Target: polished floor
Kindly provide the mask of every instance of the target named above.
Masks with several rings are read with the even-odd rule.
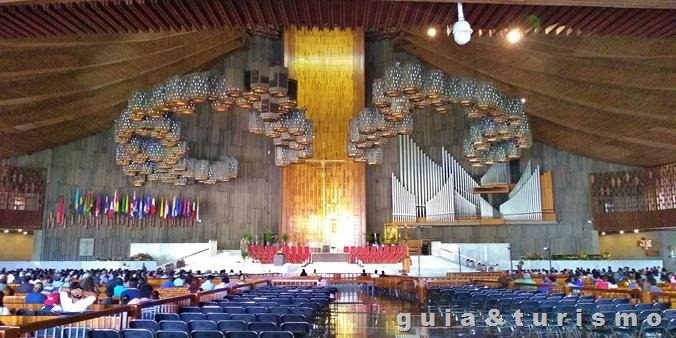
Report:
[[[341,289],[336,295],[336,300],[332,307],[330,316],[323,331],[317,336],[324,337],[416,337],[425,336],[415,327],[419,326],[421,307],[413,302],[398,300],[390,297],[380,296],[376,297],[368,295],[359,288],[353,289]],[[407,332],[401,332],[397,323],[397,317],[398,313],[411,313],[411,329]]]

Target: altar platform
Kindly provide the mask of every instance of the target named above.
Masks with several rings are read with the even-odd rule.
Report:
[[[312,259],[312,263],[328,262],[335,263],[349,263],[350,254],[346,253],[333,253],[325,252],[323,253],[312,253],[311,257]]]

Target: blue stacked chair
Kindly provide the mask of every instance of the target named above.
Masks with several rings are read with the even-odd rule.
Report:
[[[188,332],[188,327],[187,323],[179,320],[163,320],[159,322],[159,330],[170,331],[175,331]]]
[[[156,337],[159,338],[187,338],[189,337],[187,333],[182,331],[181,331],[160,330],[156,332]]]

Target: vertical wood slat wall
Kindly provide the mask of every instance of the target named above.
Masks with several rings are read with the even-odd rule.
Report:
[[[182,116],[184,136],[189,142],[189,154],[194,157],[215,160],[220,155],[233,155],[239,160],[239,177],[232,181],[209,186],[203,184],[179,187],[157,182],[147,183],[145,187],[134,189],[114,161],[115,146],[111,129],[96,135],[65,145],[33,154],[4,160],[4,164],[41,167],[47,168],[47,192],[43,232],[42,259],[56,260],[91,259],[98,257],[125,256],[129,254],[129,243],[137,242],[205,242],[211,239],[217,240],[221,249],[234,249],[239,247],[241,235],[247,232],[253,235],[261,234],[266,228],[277,229],[279,220],[279,207],[280,171],[274,164],[274,152],[270,139],[248,133],[248,112],[238,109],[225,113],[214,113],[203,105],[198,113],[191,116]],[[153,195],[170,196],[181,194],[189,199],[200,197],[202,222],[193,227],[175,228],[148,227],[131,229],[122,225],[97,228],[77,226],[46,228],[46,218],[51,210],[56,211],[58,197],[62,195],[70,202],[76,185],[85,191],[89,189],[111,193],[117,191],[148,193]],[[248,52],[238,52],[228,57],[217,68],[222,69],[223,65],[245,69],[250,57],[272,58],[275,52],[282,45],[275,41],[256,39]],[[95,238],[93,257],[78,257],[78,244],[81,237]]]
[[[551,247],[554,254],[577,253],[581,251],[598,252],[597,235],[588,221],[592,219],[590,202],[589,175],[593,172],[611,172],[630,168],[622,165],[606,163],[575,155],[535,141],[533,148],[525,152],[520,161],[521,171],[529,159],[534,166],[540,165],[543,171],[552,171],[555,211],[559,224],[544,225],[522,224],[467,226],[459,226],[439,228],[426,228],[423,232],[423,237],[449,242],[478,243],[510,242],[514,259],[536,251],[543,255],[543,247]],[[456,159],[463,159],[462,148],[462,141],[468,131],[468,123],[462,113],[455,110],[444,115],[431,112],[414,112],[414,129],[413,140],[435,161],[440,161],[441,147],[447,148]],[[367,231],[383,232],[383,224],[391,221],[391,187],[390,178],[392,174],[399,175],[397,147],[396,142],[389,142],[384,149],[384,164],[376,166],[367,166]],[[390,63],[393,57],[405,60],[413,56],[395,53],[388,41],[367,42],[366,53],[366,74],[367,102],[370,102],[371,82],[384,74],[384,70]],[[464,168],[470,168],[470,173],[478,179],[486,169],[480,170],[472,169],[465,161]],[[502,88],[508,92],[508,88]]]

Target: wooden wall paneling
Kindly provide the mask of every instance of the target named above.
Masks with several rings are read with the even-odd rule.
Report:
[[[189,141],[191,156],[216,160],[219,155],[233,155],[239,160],[239,177],[231,181],[210,186],[200,185],[181,187],[152,182],[135,191],[168,197],[180,194],[189,198],[200,198],[200,215],[203,221],[191,227],[167,227],[156,222],[154,227],[132,228],[120,225],[93,227],[71,226],[51,228],[43,227],[44,237],[41,260],[93,259],[94,257],[77,257],[79,237],[93,237],[96,257],[127,256],[130,242],[205,242],[211,239],[217,240],[221,249],[237,249],[242,234],[248,232],[255,236],[262,233],[264,229],[276,227],[279,219],[279,205],[280,169],[274,166],[272,155],[266,152],[271,148],[269,139],[247,133],[248,112],[237,109],[227,113],[215,113],[203,106],[196,115],[182,117],[185,138]],[[47,179],[46,216],[50,210],[56,210],[58,197],[63,195],[70,204],[76,185],[85,191],[89,189],[111,193],[117,190],[132,193],[134,189],[114,161],[114,145],[112,131],[108,129],[98,134],[51,149],[32,154],[3,160],[2,164],[42,167],[48,169]],[[242,51],[227,56],[220,67],[227,66],[243,68],[248,64],[249,53]],[[279,44],[270,40],[260,40],[258,48],[278,48]]]

